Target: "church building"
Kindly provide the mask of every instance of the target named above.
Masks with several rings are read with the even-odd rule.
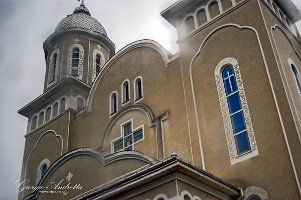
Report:
[[[28,119],[19,196],[21,200],[153,200],[301,200],[301,37],[295,25],[301,18],[301,14],[292,0],[180,0],[160,13],[177,30],[179,53],[171,54],[154,40],[141,40],[132,42],[117,52],[104,27],[94,18],[83,2],[69,15],[60,21],[54,31],[45,41],[43,45],[45,56],[46,70],[43,93],[18,111]]]

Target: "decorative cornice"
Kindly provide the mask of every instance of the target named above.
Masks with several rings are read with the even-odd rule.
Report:
[[[39,194],[39,189],[43,187],[38,187],[40,186],[44,186],[49,179],[56,171],[59,167],[69,160],[75,157],[82,155],[86,155],[91,156],[98,160],[101,164],[105,166],[121,160],[127,159],[131,159],[140,160],[144,162],[148,165],[154,165],[157,161],[150,157],[146,155],[139,152],[132,151],[120,152],[113,154],[110,155],[106,157],[102,155],[102,153],[94,149],[86,148],[81,148],[74,150],[65,154],[52,164],[47,171],[38,184],[35,191],[28,195],[29,196],[24,197],[24,200],[28,200],[37,199]],[[130,175],[134,173],[136,171],[130,173],[126,175]]]
[[[126,46],[114,55],[110,60],[106,62],[104,66],[101,70],[100,73],[93,83],[91,91],[88,97],[87,103],[87,107],[81,111],[77,114],[77,117],[81,117],[84,116],[90,112],[93,99],[95,93],[98,85],[101,79],[103,79],[105,76],[106,71],[121,57],[132,50],[139,48],[149,48],[153,49],[159,53],[162,57],[163,60],[165,64],[165,67],[168,68],[169,63],[173,62],[177,59],[179,58],[179,54],[177,54],[173,55],[157,42],[152,40],[149,40],[145,39],[147,40],[142,40],[136,41]]]
[[[73,198],[73,200],[78,199],[78,200],[91,199],[108,196],[112,197],[113,196],[122,193],[124,193],[132,188],[135,188],[147,182],[152,182],[161,178],[177,172],[194,178],[194,180],[201,182],[205,182],[209,186],[226,194],[234,198],[237,198],[241,196],[241,189],[229,184],[222,180],[205,171],[198,168],[186,162],[181,159],[176,155],[172,155],[172,156],[155,164],[138,169],[129,174],[122,176],[103,185],[97,187],[89,191],[78,196]]]
[[[33,113],[41,107],[52,99],[62,94],[67,89],[71,87],[80,87],[86,91],[90,91],[91,87],[85,83],[71,76],[66,78],[62,81],[48,90],[46,92],[39,96],[35,99],[19,110],[18,113],[26,117],[30,117],[28,116]]]

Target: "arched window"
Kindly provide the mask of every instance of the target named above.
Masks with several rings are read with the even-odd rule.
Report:
[[[275,3],[273,2],[272,1],[272,6],[275,13],[278,15],[278,9]]]
[[[77,104],[77,111],[78,111],[82,110],[85,106],[85,102],[83,98],[80,96],[78,96],[76,100]]]
[[[206,11],[203,7],[202,9],[198,10],[196,15],[199,27],[200,26],[201,26],[207,22],[208,21],[207,18]]]
[[[299,93],[301,93],[301,86],[300,77],[299,73],[294,64],[291,64],[291,68],[293,73],[294,79]]]
[[[100,72],[102,67],[101,58],[100,54],[97,54],[96,57],[96,61],[95,59],[96,65],[96,75],[97,77]]]
[[[49,83],[53,83],[51,82],[55,81],[57,66],[57,59],[58,55],[56,52],[52,57],[50,70]]]
[[[79,48],[75,47],[74,49],[73,47],[72,54],[72,62],[71,75],[74,76],[78,76],[79,74],[79,66],[80,56],[80,52]]]
[[[223,10],[225,11],[229,9],[233,6],[235,6],[235,2],[232,0],[223,0],[222,2],[221,0]]]
[[[281,12],[283,11],[279,11],[280,16],[281,20],[285,21],[285,18],[283,13]]]
[[[192,16],[190,16],[186,18],[185,23],[186,29],[186,33],[189,33],[193,31],[194,29],[195,31],[195,26],[194,17]]]
[[[239,68],[238,61],[234,58],[229,57],[220,61],[215,70],[215,76],[217,88],[223,121],[224,128],[230,159],[231,164],[233,165],[237,163],[242,162],[258,155],[258,151],[250,113],[248,105],[241,75]]]
[[[230,115],[232,126],[233,134],[236,146],[237,153],[238,155],[242,154],[251,150],[248,134],[246,125],[245,120],[244,113],[242,107],[240,98],[240,94],[238,90],[235,73],[233,68],[230,64],[223,70],[222,74],[224,85],[225,92],[228,105],[228,110]]]
[[[262,198],[256,194],[254,194],[250,195],[247,199],[248,200],[262,200]]]
[[[49,107],[46,109],[45,122],[46,122],[50,120],[51,118],[51,107]]]
[[[126,103],[129,102],[130,98],[129,82],[128,80],[126,81],[124,81],[122,85],[122,103]]]
[[[291,24],[287,17],[285,17],[285,21],[289,28],[291,29]]]
[[[37,122],[38,118],[39,117],[35,116],[32,118],[31,125],[31,130],[35,130],[37,127]]]
[[[50,161],[48,159],[44,159],[39,165],[37,171],[37,176],[36,183],[38,183],[46,173],[50,165]]]
[[[143,86],[142,79],[140,78],[136,78],[135,83],[135,101],[139,100],[143,98]]]
[[[64,112],[66,109],[66,98],[62,98],[60,102],[60,113]]]
[[[56,117],[58,114],[58,106],[59,108],[58,103],[57,101],[53,106],[52,115],[52,117]]]
[[[42,177],[46,174],[48,167],[46,163],[44,163],[41,167],[41,177]]]
[[[42,111],[39,115],[38,126],[39,126],[43,125],[44,121],[44,111]]]
[[[185,194],[184,196],[184,200],[190,200],[192,199],[188,196],[190,195]]]
[[[116,113],[117,113],[117,92],[113,92],[110,97],[110,115],[112,115]]]
[[[218,2],[216,1],[214,1],[210,3],[208,7],[209,13],[210,13],[210,17],[211,19],[219,15],[220,15],[220,11]]]

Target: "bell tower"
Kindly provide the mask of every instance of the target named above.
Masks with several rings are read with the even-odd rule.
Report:
[[[59,22],[55,30],[45,41],[43,45],[45,55],[46,69],[43,94],[38,97],[18,111],[18,113],[28,118],[23,164],[21,180],[29,179],[33,185],[39,182],[44,173],[55,160],[73,148],[69,143],[70,125],[72,122],[75,114],[85,108],[88,97],[93,83],[102,70],[105,64],[115,53],[115,45],[107,36],[105,29],[95,18],[91,17],[91,13],[82,1],[81,5],[75,9],[73,13],[67,16]],[[21,196],[27,196],[22,193]],[[56,135],[59,131],[60,135]]]
[[[90,12],[82,1],[80,6],[76,8],[72,14],[65,17],[57,26],[54,32],[46,40],[43,46],[45,54],[46,66],[46,73],[45,78],[44,91],[48,90],[54,86],[60,83],[65,79],[69,77],[75,78],[81,82],[91,86],[106,61],[115,53],[115,49],[114,45],[108,37],[106,32],[102,25],[94,18],[92,17]]]
[[[59,22],[55,30],[45,41],[43,45],[45,55],[46,69],[43,94],[27,105],[18,111],[19,113],[29,118],[27,134],[42,126],[66,110],[71,109],[76,112],[84,108],[91,86],[101,71],[104,65],[115,53],[115,45],[107,36],[105,29],[96,19],[92,17],[90,12],[83,1],[80,6],[76,8],[72,14],[67,16]]]

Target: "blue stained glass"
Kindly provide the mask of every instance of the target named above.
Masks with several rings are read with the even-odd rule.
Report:
[[[47,170],[47,164],[43,164],[41,167],[41,176],[42,178],[45,174]]]
[[[293,64],[291,65],[295,78],[295,80],[297,84],[299,91],[300,93],[301,91],[301,85],[298,71],[297,70]]]
[[[131,123],[129,123],[123,127],[124,129],[124,136],[126,136],[132,133]]]
[[[122,149],[123,147],[123,139],[120,139],[115,142],[114,143],[114,152],[116,152]]]
[[[241,112],[243,111],[239,112],[235,114],[232,116],[231,117],[232,125],[234,133],[234,134],[244,130],[246,129],[246,127],[244,119],[243,112]]]
[[[237,87],[234,71],[232,67],[230,66],[225,69],[224,69],[223,73],[223,77],[225,89],[226,95],[228,95],[236,91],[237,91]]]
[[[246,131],[244,132],[239,134],[235,136],[235,139],[237,151],[238,154],[241,154],[251,150],[251,149],[248,136],[247,132]]]
[[[232,95],[227,98],[228,100],[229,110],[230,114],[234,113],[240,110],[241,110],[241,106],[239,93],[238,92]]]
[[[139,141],[143,139],[143,133],[142,129],[140,129],[134,133],[134,142],[135,142]]]

